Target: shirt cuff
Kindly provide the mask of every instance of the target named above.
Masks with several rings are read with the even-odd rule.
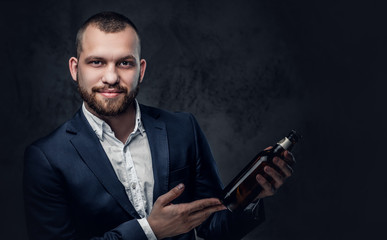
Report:
[[[137,221],[138,221],[146,236],[148,240],[157,240],[157,239],[146,218],[141,218],[143,219],[137,219]]]

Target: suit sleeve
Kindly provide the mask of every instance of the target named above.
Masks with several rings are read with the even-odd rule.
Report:
[[[263,203],[261,199],[260,201],[253,211],[247,210],[240,213],[231,213],[230,211],[226,210],[215,213],[201,225],[197,229],[198,236],[207,239],[240,239],[257,226],[264,221],[264,216]],[[216,164],[213,158],[210,148],[206,139],[195,118],[191,114],[191,121],[193,126],[196,146],[196,195],[196,199],[211,197],[219,197],[223,188],[217,169]]]
[[[27,225],[27,229],[29,234],[30,240],[44,240],[53,239],[57,240],[64,239],[68,240],[73,239],[80,239],[76,232],[72,219],[69,200],[65,184],[61,176],[60,172],[54,169],[42,150],[36,146],[32,145],[25,151],[25,157],[23,183],[24,199]],[[92,237],[91,239],[104,239],[143,240],[147,239],[137,220],[135,219],[123,223],[110,231],[106,232],[101,236]]]

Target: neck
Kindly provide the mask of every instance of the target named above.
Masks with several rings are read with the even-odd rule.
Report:
[[[92,113],[98,117],[106,122],[110,127],[114,133],[116,138],[120,140],[124,144],[132,131],[133,132],[135,126],[136,118],[135,120],[136,115],[135,102],[133,101],[126,111],[123,113],[116,116],[101,116],[95,113],[92,109],[88,108],[87,103],[86,105],[87,109]]]

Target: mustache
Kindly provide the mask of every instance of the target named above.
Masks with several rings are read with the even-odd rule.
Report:
[[[115,85],[107,85],[100,87],[94,87],[90,90],[92,90],[92,92],[97,92],[110,91],[114,91],[118,92],[127,93],[128,91],[128,89],[127,88],[117,84]]]

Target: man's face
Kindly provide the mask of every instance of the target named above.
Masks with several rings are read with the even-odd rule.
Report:
[[[125,112],[132,103],[138,91],[139,85],[143,78],[145,70],[146,64],[145,60],[139,58],[139,41],[135,32],[132,28],[128,27],[122,31],[114,33],[107,33],[103,32],[91,24],[86,29],[83,35],[82,42],[82,50],[78,59],[72,57],[69,62],[70,69],[73,79],[77,81],[80,94],[89,110],[100,116],[116,116]]]

